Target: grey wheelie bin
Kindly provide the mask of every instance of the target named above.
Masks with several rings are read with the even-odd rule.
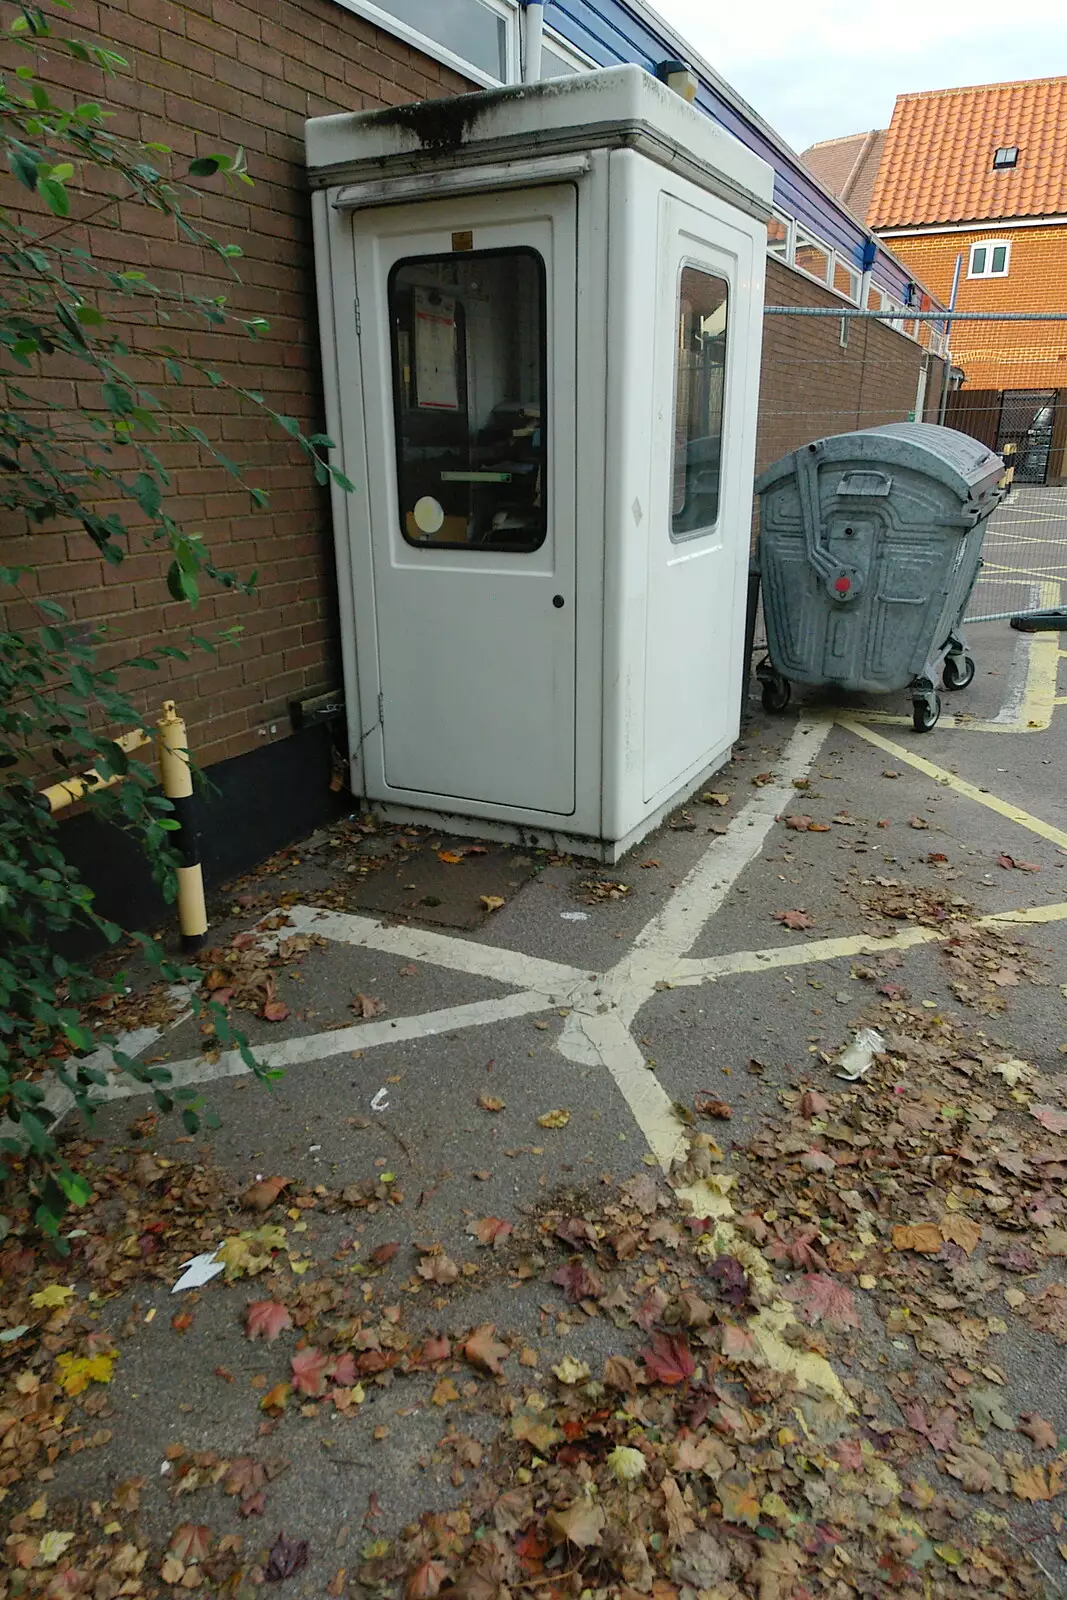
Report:
[[[933,424],[905,422],[820,439],[781,459],[756,480],[760,501],[759,562],[769,655],[757,667],[766,710],[783,710],[790,698],[790,681],[860,692],[890,693],[910,687],[916,731],[929,731],[940,716],[939,682],[950,691],[967,687],[975,670],[959,626],[979,570],[985,523],[998,502],[1003,460],[972,437]]]

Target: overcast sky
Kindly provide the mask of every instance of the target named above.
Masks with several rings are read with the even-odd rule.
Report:
[[[816,141],[888,125],[897,93],[1067,73],[1067,5],[1064,0],[1029,0],[1015,11],[998,0],[937,0],[913,7],[866,7],[838,0],[651,0],[655,8],[798,150]]]

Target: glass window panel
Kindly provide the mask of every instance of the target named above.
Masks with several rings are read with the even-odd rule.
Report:
[[[859,291],[859,282],[858,275],[844,262],[840,258],[834,257],[834,265],[833,286],[837,291],[851,300],[857,300]]]
[[[1006,273],[1007,255],[1007,248],[1003,244],[993,247],[991,263],[991,273],[1000,275]]]
[[[463,546],[524,553],[540,547],[546,535],[546,297],[544,261],[535,250],[523,248],[413,258],[395,264],[389,278],[389,309],[392,350],[400,529],[409,543],[420,546]]]
[[[794,257],[794,265],[824,283],[829,280],[830,252],[805,236],[798,233]]]
[[[377,6],[501,82],[507,80],[507,23],[503,16],[476,0],[418,0],[372,0]]]
[[[554,49],[546,40],[542,44],[541,67],[541,75],[544,80],[577,74],[581,69]]]
[[[971,269],[972,275],[979,275],[985,272],[987,251],[983,245],[982,247],[975,247],[972,252]]]
[[[686,538],[710,528],[717,519],[720,487],[728,297],[727,281],[694,267],[685,266],[680,275],[677,321],[673,459],[671,486],[671,532],[674,539]]]
[[[776,215],[771,217],[767,225],[768,239],[768,249],[770,253],[781,259],[786,259],[788,254],[789,238],[789,230],[787,222]]]

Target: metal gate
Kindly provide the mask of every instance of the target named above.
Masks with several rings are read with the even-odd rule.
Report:
[[[1015,482],[1019,484],[1042,485],[1046,482],[1055,420],[1056,390],[1005,390],[1002,397],[996,444],[997,453],[1004,454],[1007,446],[1014,446]]]

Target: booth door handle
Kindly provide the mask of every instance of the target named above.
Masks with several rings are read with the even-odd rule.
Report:
[[[561,594],[557,593],[553,597],[552,603],[555,608],[560,609],[565,605],[565,597]]]

